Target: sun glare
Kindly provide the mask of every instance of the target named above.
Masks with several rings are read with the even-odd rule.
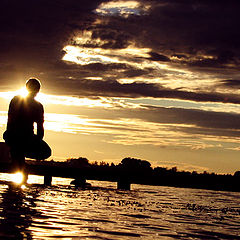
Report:
[[[14,183],[21,184],[23,181],[23,173],[19,172],[16,173],[12,175],[12,180]]]
[[[23,97],[26,97],[28,93],[28,92],[25,87],[20,88],[19,90],[13,91],[4,92],[0,92],[0,97],[8,100],[12,99],[13,97],[19,95]]]
[[[22,87],[22,88],[16,91],[16,95],[21,95],[19,96],[26,97],[28,94],[28,92],[26,88],[24,87]]]

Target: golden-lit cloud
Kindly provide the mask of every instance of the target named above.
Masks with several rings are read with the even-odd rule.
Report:
[[[63,58],[64,61],[68,61],[83,65],[94,63],[99,63],[97,62],[106,63],[115,63],[119,62],[116,58],[112,57],[106,56],[103,54],[101,49],[83,48],[81,48],[73,46],[67,46],[63,49],[66,53],[65,56]]]
[[[223,136],[215,134],[221,130],[218,129],[214,130],[209,128],[208,134],[205,129],[192,124],[161,123],[151,122],[134,118],[105,119],[89,118],[88,116],[72,114],[68,114],[46,113],[44,126],[47,131],[60,132],[73,134],[102,136],[102,141],[106,143],[128,146],[145,145],[158,146],[164,148],[182,148],[194,150],[202,150],[212,148],[220,148],[233,149],[235,144],[240,144],[239,136],[240,134],[236,135]],[[6,126],[7,116],[7,112],[3,110],[0,114],[0,122],[1,126]],[[224,129],[220,131],[224,134]]]
[[[230,136],[226,137],[214,135],[215,134],[210,132],[206,135],[200,128],[190,124],[164,124],[144,121],[139,119],[126,118],[116,119],[90,119],[86,116],[82,116],[67,114],[46,114],[45,129],[58,132],[63,132],[75,134],[96,135],[109,136],[105,139],[103,136],[103,142],[126,146],[143,145],[148,145],[157,146],[165,148],[184,148],[194,150],[201,150],[211,148],[221,148],[224,147],[218,143],[220,142],[223,144],[235,144],[240,142],[236,136]],[[195,132],[192,131],[193,128],[197,128]]]
[[[66,45],[63,49],[66,53],[63,58],[64,61],[68,61],[83,65],[94,63],[134,63],[137,58],[141,59],[142,58],[148,58],[151,50],[150,48],[142,48],[135,46],[134,42],[130,42],[126,48],[115,49],[111,49],[103,48],[102,47],[107,41],[101,39],[93,36],[93,31],[83,31],[80,36],[74,37],[73,41],[75,45]]]
[[[101,3],[97,9],[94,11],[98,14],[103,15],[115,15],[127,18],[128,17],[131,15],[139,15],[146,14],[149,10],[151,5],[147,4],[148,3],[142,4],[140,2],[131,0],[127,1],[123,1],[119,0],[121,1],[112,1]]]
[[[131,58],[147,58],[148,56],[148,52],[151,50],[147,48],[139,48],[132,46],[127,47],[129,48],[121,49],[106,49],[98,48],[78,47],[69,45],[64,47],[64,49],[63,49],[66,53],[63,58],[64,61],[68,61],[76,63],[76,64],[85,65],[93,63],[124,63],[135,64],[130,62],[134,59]],[[136,63],[137,67],[139,64]],[[161,65],[164,66],[165,68],[165,65]]]
[[[64,61],[70,62],[81,65],[88,65],[96,63],[103,64],[124,64],[134,69],[145,70],[146,74],[141,76],[131,77],[126,76],[117,78],[117,81],[121,83],[128,83],[139,82],[160,84],[167,88],[187,90],[188,91],[211,91],[215,89],[219,80],[219,76],[215,76],[210,72],[200,72],[196,70],[188,68],[186,64],[182,64],[182,60],[180,60],[176,57],[170,57],[171,61],[164,60],[166,56],[161,55],[154,53],[155,58],[163,58],[164,61],[153,60],[152,56],[153,54],[151,48],[141,47],[137,46],[135,42],[128,42],[128,46],[124,48],[107,48],[103,47],[107,42],[107,40],[103,40],[98,37],[94,36],[92,31],[88,30],[89,31],[83,31],[80,36],[74,37],[73,41],[73,45],[69,44],[63,48],[65,54],[62,59]],[[203,59],[212,59],[214,56],[199,55],[187,58],[189,62],[192,61],[200,61]],[[118,70],[118,74],[120,74],[122,70]],[[102,78],[102,75],[96,78]],[[148,75],[149,68],[151,70]]]
[[[101,97],[97,99],[82,98],[67,96],[53,95],[45,94],[40,92],[36,97],[36,100],[40,101],[42,104],[46,105],[51,104],[55,105],[76,106],[85,106],[90,108],[97,107],[106,107],[104,108],[112,107],[118,103],[115,104],[109,98],[105,98]],[[0,92],[0,98],[3,98],[10,101],[14,96],[18,95],[22,95],[26,96],[27,92],[26,93],[25,88],[21,88],[20,90],[14,91],[4,92]]]

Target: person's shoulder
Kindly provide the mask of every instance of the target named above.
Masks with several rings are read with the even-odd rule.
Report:
[[[42,103],[35,99],[34,100],[36,103],[37,104],[40,106],[43,106]]]
[[[23,100],[22,96],[18,95],[17,95],[13,97],[11,101],[12,102],[18,102]]]
[[[34,102],[37,107],[41,109],[43,109],[43,107],[42,103],[41,103],[35,99],[34,98]]]
[[[12,100],[15,100],[22,99],[21,95],[17,95],[13,97]]]

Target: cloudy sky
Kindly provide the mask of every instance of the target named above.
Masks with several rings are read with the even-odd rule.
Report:
[[[39,99],[45,107],[45,139],[52,147],[54,160],[63,160],[69,157],[86,157],[92,161],[120,162],[122,158],[129,156],[149,160],[153,166],[177,166],[180,170],[203,171],[222,173],[233,173],[240,169],[240,75],[239,66],[240,60],[239,1],[179,0],[136,1],[38,0],[1,0],[0,29],[0,132],[1,136],[6,126],[8,105],[11,97],[15,95],[29,77],[38,77],[42,83],[42,90]]]

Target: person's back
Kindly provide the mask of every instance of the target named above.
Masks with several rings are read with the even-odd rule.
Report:
[[[34,133],[34,122],[39,123],[39,125],[43,124],[44,118],[44,113],[42,104],[38,102],[33,98],[29,97],[15,96],[11,101],[9,108],[8,117],[7,129],[9,133],[10,134],[24,138],[31,137]]]
[[[20,96],[15,96],[11,101],[9,106],[8,117],[7,129],[4,134],[3,137],[6,143],[10,148],[11,157],[14,164],[17,165],[17,168],[23,169],[25,165],[25,157],[41,160],[48,158],[51,154],[51,150],[45,141],[42,140],[44,135],[44,130],[43,126],[44,118],[44,112],[42,104],[34,99],[40,89],[40,82],[36,79],[29,79],[26,84],[26,88],[29,93],[25,98]],[[34,134],[34,123],[38,124],[37,125],[37,134]]]

